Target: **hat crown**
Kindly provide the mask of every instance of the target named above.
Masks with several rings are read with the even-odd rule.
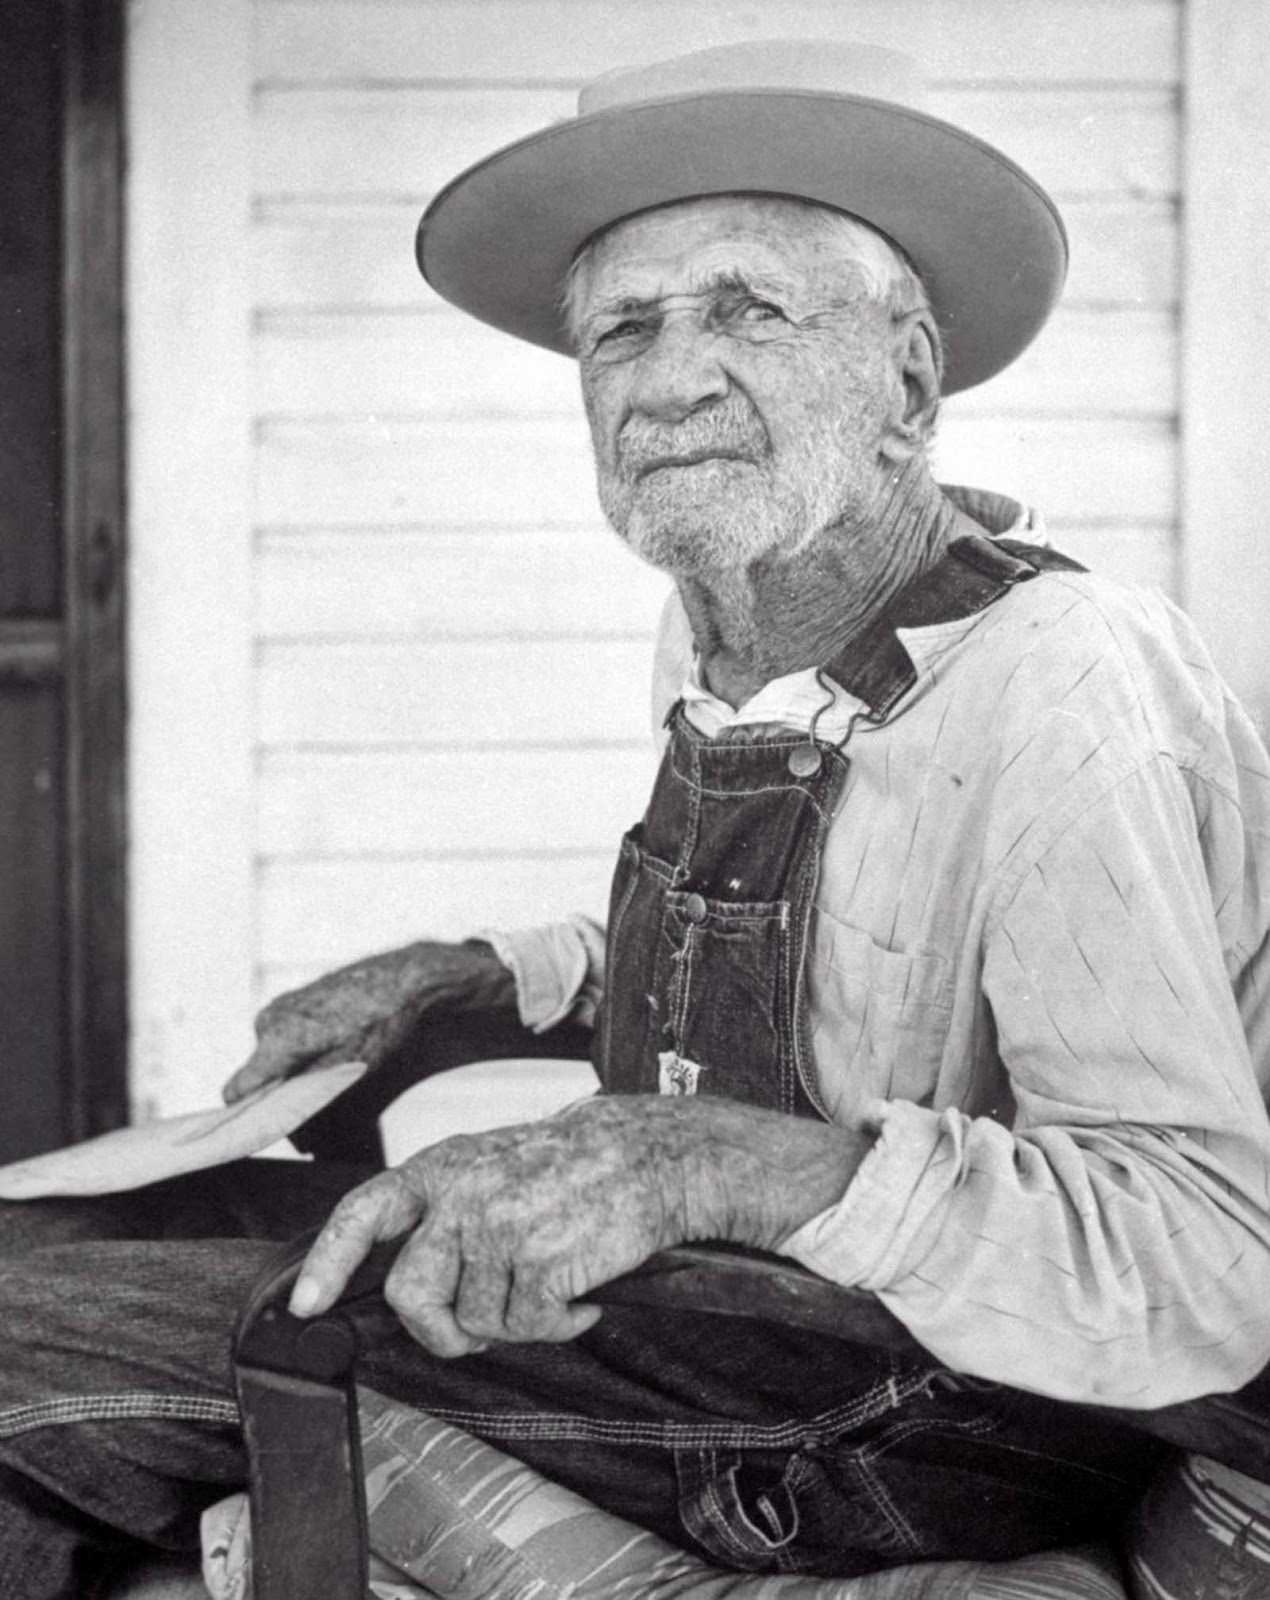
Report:
[[[918,63],[903,53],[876,46],[828,40],[775,39],[712,47],[662,61],[606,73],[580,90],[577,112],[582,115],[679,96],[772,90],[832,93],[878,99],[919,109],[925,108],[926,98]]]

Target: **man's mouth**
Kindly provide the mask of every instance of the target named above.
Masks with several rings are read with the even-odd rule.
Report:
[[[654,472],[669,468],[686,468],[712,461],[728,460],[753,464],[751,456],[738,450],[715,447],[660,455],[641,463],[636,469],[635,476],[639,480]]]

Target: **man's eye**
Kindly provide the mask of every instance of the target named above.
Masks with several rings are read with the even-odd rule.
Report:
[[[635,319],[626,319],[600,332],[595,339],[596,348],[606,345],[612,346],[621,342],[639,337],[646,331],[646,324]]]
[[[778,307],[769,302],[756,299],[749,299],[740,303],[734,313],[735,317],[742,322],[753,323],[775,320],[784,320],[783,314]]]

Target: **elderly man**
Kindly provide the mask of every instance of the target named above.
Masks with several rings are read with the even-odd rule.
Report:
[[[351,1190],[333,1209],[294,1293],[299,1315],[325,1308],[376,1240],[401,1239],[386,1294],[422,1350],[372,1371],[376,1385],[483,1437],[679,1545],[734,1569],[846,1573],[948,1555],[1003,1557],[1105,1530],[1158,1456],[1097,1406],[1150,1407],[1243,1384],[1267,1361],[1270,1282],[1269,1128],[1252,1062],[1265,1060],[1270,764],[1184,619],[1158,599],[1116,590],[1043,546],[1038,518],[987,493],[941,489],[927,459],[941,393],[986,378],[1019,353],[1049,312],[1066,262],[1061,224],[1037,186],[996,152],[913,109],[894,57],[815,45],[718,50],[603,82],[578,117],[482,162],[439,197],[421,227],[420,265],[444,295],[515,334],[576,352],[605,513],[625,543],[676,581],[658,649],[666,748],[647,814],[622,844],[606,936],[585,921],[380,956],[276,1002],[260,1018],[261,1046],[228,1093],[336,1056],[382,1060],[430,1010],[514,1006],[535,1027],[598,1010],[595,1060],[606,1093],[540,1123],[441,1143]],[[191,1510],[242,1471],[224,1373],[224,1334],[259,1248],[213,1236],[277,1234],[323,1212],[347,1175],[246,1172],[168,1189],[169,1242],[140,1241],[136,1206],[48,1207],[6,1218],[6,1298],[19,1344],[0,1363],[0,1569],[14,1594],[55,1594],[84,1548],[187,1537]],[[697,1238],[764,1246],[879,1294],[932,1354],[927,1363],[871,1362],[819,1337],[584,1307],[578,1297],[666,1245]],[[87,1239],[112,1317],[82,1300]]]

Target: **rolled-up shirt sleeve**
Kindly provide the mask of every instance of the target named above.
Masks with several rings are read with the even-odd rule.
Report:
[[[593,1026],[604,983],[605,934],[602,925],[580,913],[555,923],[515,930],[484,929],[479,936],[490,944],[515,978],[519,1017],[522,1023],[536,1033],[544,1033],[567,1019]]]
[[[1270,1358],[1270,1127],[1251,1062],[1238,1002],[1240,952],[1220,935],[1238,924],[1234,907],[1256,867],[1247,850],[1238,793],[1159,758],[1127,773],[1050,836],[1002,882],[983,932],[981,982],[1016,1108],[1011,1126],[957,1109],[887,1100],[869,1109],[876,1143],[840,1201],[789,1236],[782,1249],[822,1274],[875,1291],[926,1347],[950,1367],[1058,1397],[1145,1408],[1241,1386]]]

